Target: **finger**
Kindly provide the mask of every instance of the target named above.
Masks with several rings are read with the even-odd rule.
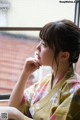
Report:
[[[39,61],[34,60],[34,63],[37,68],[41,67],[39,66],[41,65],[37,62]]]

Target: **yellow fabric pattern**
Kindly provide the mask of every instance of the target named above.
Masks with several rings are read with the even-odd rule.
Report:
[[[65,80],[65,76],[58,84],[57,82],[56,86],[51,89],[50,88],[50,81],[51,77],[50,76],[46,77],[48,78],[46,79],[41,82],[37,84],[36,83],[36,88],[35,85],[30,88],[29,90],[28,88],[28,92],[26,90],[25,94],[26,92],[26,101],[24,105],[22,106],[25,106],[25,113],[23,112],[26,116],[25,115],[24,120],[72,120],[68,117],[67,117],[69,113],[69,109],[71,105],[73,96],[76,90],[80,88],[80,76],[79,76],[75,73],[66,79]],[[28,98],[27,93],[30,92],[31,92],[31,88],[33,90],[33,88],[35,89],[35,93],[33,93],[30,99]],[[29,112],[32,115],[30,116],[29,117]],[[48,91],[47,95],[46,93],[45,95],[46,91]],[[30,93],[28,94],[31,95]],[[37,102],[36,100],[37,98]],[[29,118],[30,117],[32,118]]]

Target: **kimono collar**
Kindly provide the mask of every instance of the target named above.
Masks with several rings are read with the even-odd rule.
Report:
[[[73,66],[70,66],[68,70],[67,69],[66,73],[64,72],[58,79],[56,84],[64,78],[64,79],[68,79],[74,75],[74,71]],[[53,82],[55,77],[54,77],[52,73],[51,84],[51,90],[53,86]]]

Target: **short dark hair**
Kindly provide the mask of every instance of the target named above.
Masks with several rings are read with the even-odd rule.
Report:
[[[66,19],[54,22],[51,22],[45,25],[41,30],[39,35],[42,40],[46,42],[49,47],[53,50],[54,50],[55,59],[56,59],[60,51],[70,52],[68,53],[70,53],[70,57],[69,59],[70,63],[76,63],[78,60],[80,52],[80,28],[71,21],[69,20],[64,20]]]

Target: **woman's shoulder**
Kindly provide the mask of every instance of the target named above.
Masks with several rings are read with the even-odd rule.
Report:
[[[62,89],[64,92],[67,91],[70,93],[71,91],[71,93],[77,91],[75,90],[80,89],[80,75],[76,73],[74,73],[74,75],[65,81],[64,85],[63,83]]]
[[[76,73],[73,74],[75,75],[72,75],[69,79],[65,80],[65,81],[62,86],[61,89],[61,95],[62,101],[66,98],[71,95],[72,96],[73,96],[75,92],[79,89],[80,89],[80,76]]]
[[[70,78],[66,80],[66,83],[69,83],[67,84],[72,83],[79,83],[80,85],[80,75],[78,73],[74,72],[74,73]]]

